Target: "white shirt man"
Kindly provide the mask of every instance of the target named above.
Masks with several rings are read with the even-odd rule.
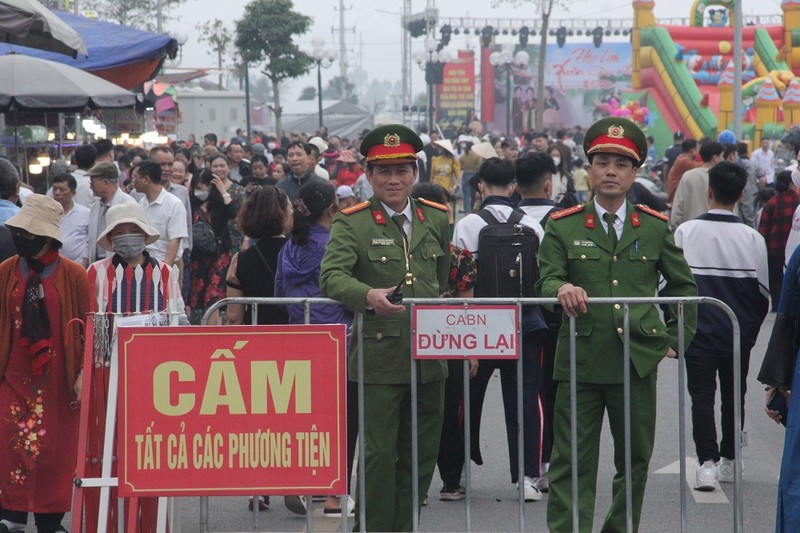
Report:
[[[86,253],[89,218],[90,209],[73,201],[76,192],[77,184],[73,176],[67,174],[54,177],[52,188],[54,199],[60,203],[65,211],[60,223],[60,227],[63,238],[60,254],[76,262],[81,262]]]
[[[188,239],[188,229],[186,221],[186,211],[181,201],[161,186],[161,170],[159,164],[149,161],[145,161],[133,168],[133,178],[132,182],[137,191],[145,195],[139,202],[146,213],[150,223],[160,235],[158,240],[147,246],[147,251],[155,258],[163,261],[171,266],[181,257],[182,249]]]
[[[765,177],[767,185],[774,183],[774,171],[773,164],[774,154],[770,147],[770,143],[769,139],[762,139],[760,149],[754,151],[750,158],[751,163],[756,164]]]

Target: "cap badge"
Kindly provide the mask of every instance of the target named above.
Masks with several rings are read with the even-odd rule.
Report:
[[[616,139],[620,139],[624,138],[624,128],[619,125],[611,125],[608,130],[608,137]]]
[[[384,147],[398,147],[401,143],[399,134],[394,133],[389,133],[384,138]]]

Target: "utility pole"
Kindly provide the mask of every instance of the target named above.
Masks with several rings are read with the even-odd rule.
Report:
[[[410,106],[413,98],[412,91],[411,56],[411,36],[406,26],[407,21],[411,14],[411,0],[403,0],[403,14],[401,20],[401,32],[403,41],[402,56],[402,83],[403,90],[402,101],[402,105]]]
[[[344,0],[339,0],[339,25],[338,29],[332,27],[332,34],[338,31],[339,37],[339,64],[341,84],[341,99],[345,101],[348,97],[347,90],[347,69],[348,65],[346,39],[345,34],[351,31],[355,36],[355,27],[348,29],[345,26],[345,10],[352,9],[352,6],[346,9],[344,5]]]
[[[157,33],[160,34],[162,33],[162,29],[163,7],[163,0],[156,0],[156,6],[157,28]]]

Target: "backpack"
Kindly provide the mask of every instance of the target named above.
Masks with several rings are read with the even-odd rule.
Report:
[[[513,210],[506,222],[502,223],[485,207],[476,214],[488,224],[479,231],[475,297],[534,297],[534,288],[539,276],[537,256],[539,245],[539,238],[533,229],[520,223],[525,212],[518,209]]]
[[[212,256],[218,254],[218,241],[210,224],[204,220],[199,220],[192,225],[192,254],[202,256]]]

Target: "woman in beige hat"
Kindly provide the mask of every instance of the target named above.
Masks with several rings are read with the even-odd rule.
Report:
[[[430,167],[431,169],[431,182],[441,186],[445,189],[452,198],[460,196],[461,168],[456,152],[450,139],[432,141],[438,152],[432,159]],[[450,222],[451,228],[454,223],[455,202],[451,200],[451,208],[449,212]]]
[[[38,532],[66,531],[61,525],[64,513],[70,510],[78,440],[80,388],[83,341],[81,324],[89,310],[89,287],[86,273],[81,265],[59,255],[62,242],[60,226],[64,208],[54,199],[32,193],[17,214],[7,220],[18,254],[0,264],[0,358],[0,442],[5,448],[0,451],[0,532],[22,530],[30,512],[34,512]]]
[[[121,204],[110,207],[106,214],[106,230],[97,238],[97,245],[115,254],[90,264],[88,273],[94,296],[92,300],[92,311],[104,313],[136,314],[153,312],[169,314],[171,323],[188,324],[179,284],[177,267],[172,267],[148,254],[145,247],[158,240],[159,234],[148,222],[143,208],[138,204]]]

